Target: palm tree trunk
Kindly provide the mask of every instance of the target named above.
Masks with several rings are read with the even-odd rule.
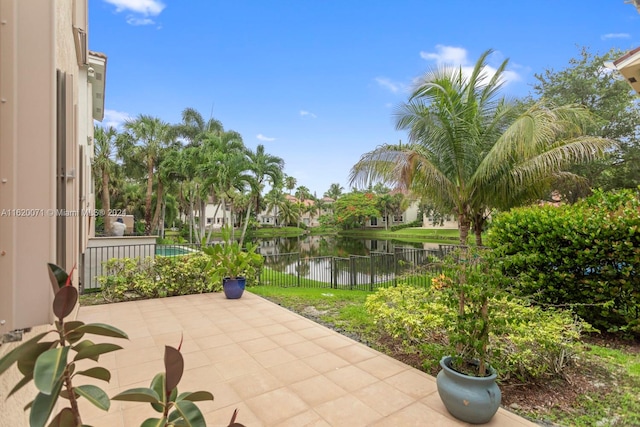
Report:
[[[111,219],[109,215],[110,209],[109,179],[109,174],[105,167],[102,172],[102,208],[104,212],[104,231],[105,235],[109,235],[111,232]]]
[[[460,236],[460,245],[466,245],[469,232],[470,228],[470,221],[468,216],[464,213],[459,213],[458,218],[458,224]]]
[[[154,161],[150,158],[148,161],[148,170],[147,185],[145,207],[145,235],[150,235],[151,233],[152,222],[151,209],[153,188],[153,177]]]
[[[211,240],[212,233],[214,226],[215,222],[212,222],[209,232],[207,236],[206,243],[208,244]],[[218,203],[214,212],[213,219],[214,221],[216,217],[219,210],[220,206]]]
[[[482,214],[474,214],[473,228],[477,247],[483,247],[482,235],[482,231],[484,227],[484,224],[486,220]]]
[[[244,240],[248,224],[250,214],[251,210],[251,204],[250,202],[247,208],[247,212],[242,231],[240,241],[240,247],[242,247]]]
[[[198,237],[199,241],[203,238],[205,234],[206,214],[206,204],[205,200],[201,199],[200,198],[199,227],[199,233]]]
[[[152,229],[159,230],[160,226],[159,224],[161,208],[162,208],[163,194],[163,185],[162,181],[158,178],[157,193],[156,208],[153,216],[152,225]]]
[[[229,221],[231,229],[231,241],[235,240],[235,226],[234,222],[235,218],[234,211],[234,205],[232,200],[230,200],[229,207]]]

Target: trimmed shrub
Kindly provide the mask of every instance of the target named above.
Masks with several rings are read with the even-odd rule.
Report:
[[[154,268],[156,275],[156,291],[159,296],[172,296],[217,291],[221,291],[221,283],[212,283],[210,270],[211,269],[209,256],[201,253],[181,256],[156,256]]]
[[[572,308],[575,313],[596,327],[610,331],[640,332],[640,203],[637,192],[626,190],[612,193],[596,191],[591,197],[574,205],[555,206],[540,206],[516,209],[496,216],[488,233],[488,243],[502,266],[505,274],[514,278],[514,290],[541,305]]]
[[[202,253],[167,257],[163,256],[149,257],[143,260],[127,258],[121,259],[111,259],[105,263],[106,275],[98,277],[98,281],[101,285],[103,296],[107,301],[121,301],[138,298],[152,298],[221,291],[221,283],[211,281],[211,268],[209,257]]]
[[[488,349],[489,361],[503,380],[513,377],[523,380],[558,375],[570,363],[578,348],[577,344],[581,331],[590,325],[575,320],[569,311],[557,310],[546,310],[530,305],[525,301],[504,295],[491,298],[489,306],[490,340]],[[454,326],[446,320],[456,316],[454,310],[444,302],[442,293],[437,287],[437,278],[433,287],[425,289],[404,285],[381,289],[368,297],[365,306],[377,325],[385,332],[396,339],[401,340],[406,351],[422,353],[426,370],[436,366],[442,356],[456,353],[448,342],[448,330]]]

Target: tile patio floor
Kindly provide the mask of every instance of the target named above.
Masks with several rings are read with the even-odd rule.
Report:
[[[110,384],[96,381],[111,396],[125,389],[147,386],[155,374],[163,370],[164,345],[178,346],[182,333],[184,337],[182,351],[185,361],[185,371],[179,387],[181,391],[207,390],[214,394],[215,401],[198,403],[209,426],[227,426],[233,410],[239,408],[238,421],[249,427],[272,426],[350,426],[381,426],[398,427],[421,426],[464,426],[449,415],[439,399],[434,378],[253,294],[246,292],[240,300],[227,300],[222,293],[196,295],[95,306],[80,307],[78,318],[83,321],[109,323],[126,331],[131,340],[103,339],[122,345],[125,349],[101,356],[100,363],[112,371]],[[157,414],[148,404],[113,401],[109,413],[101,412],[81,398],[83,422],[96,426],[123,427],[139,426],[143,420]],[[507,411],[501,409],[488,426],[515,427],[536,425]]]

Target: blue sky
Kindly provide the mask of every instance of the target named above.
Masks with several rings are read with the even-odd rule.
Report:
[[[104,124],[117,126],[141,113],[156,116],[170,123],[179,123],[183,108],[190,107],[221,121],[226,129],[241,132],[245,145],[251,148],[263,143],[267,152],[285,159],[285,172],[320,197],[336,181],[348,190],[348,172],[362,154],[384,143],[406,142],[406,133],[395,131],[393,109],[406,100],[412,81],[439,63],[471,67],[484,50],[495,49],[489,63],[497,66],[504,58],[510,58],[504,95],[517,97],[529,95],[535,74],[550,68],[558,70],[568,67],[569,59],[578,56],[580,46],[588,46],[592,52],[603,53],[614,47],[625,51],[640,45],[640,14],[623,0],[540,0],[533,2],[514,0],[429,0],[89,0],[90,49],[108,55]]]

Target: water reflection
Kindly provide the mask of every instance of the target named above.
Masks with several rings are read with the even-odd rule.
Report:
[[[283,286],[301,286],[301,279],[311,279],[315,284],[321,283],[334,287],[346,287],[372,290],[379,283],[389,283],[404,274],[418,271],[421,267],[431,262],[438,253],[438,244],[424,243],[410,243],[387,240],[355,239],[332,236],[306,236],[299,238],[280,238],[256,240],[261,254],[265,256],[265,265],[270,268],[263,273],[261,280],[265,283]]]
[[[264,255],[272,255],[292,253],[300,253],[300,257],[348,257],[352,255],[359,255],[366,256],[374,252],[392,253],[401,248],[438,249],[438,244],[432,243],[412,243],[389,240],[364,239],[339,236],[313,236],[307,235],[298,237],[282,237],[266,239],[254,239],[253,242],[258,244],[260,253]]]

